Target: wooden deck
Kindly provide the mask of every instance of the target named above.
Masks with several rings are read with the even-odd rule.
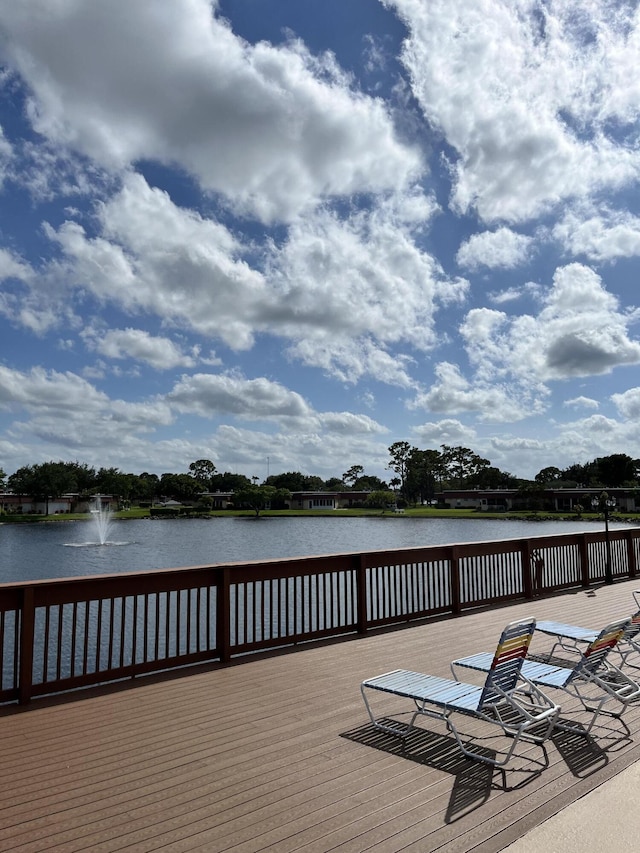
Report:
[[[622,722],[604,718],[590,738],[557,733],[544,750],[525,744],[505,773],[462,757],[441,722],[425,720],[403,749],[397,738],[372,731],[358,689],[362,679],[393,668],[409,668],[447,676],[451,658],[494,647],[501,629],[510,620],[530,615],[596,627],[633,611],[634,580],[614,585],[506,607],[229,666],[187,671],[35,702],[27,708],[1,707],[0,851],[40,851],[217,851],[290,853],[429,851],[498,851],[543,820],[640,758],[640,705],[629,710]],[[503,748],[505,739],[491,737],[486,748]]]

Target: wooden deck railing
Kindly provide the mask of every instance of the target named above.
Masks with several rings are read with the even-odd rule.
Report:
[[[33,697],[207,661],[228,662],[232,657],[347,634],[361,634],[370,629],[469,609],[602,582],[606,558],[605,532],[594,532],[475,543],[208,566],[0,585],[0,700],[26,703]],[[609,531],[614,579],[635,577],[640,545],[640,528]]]

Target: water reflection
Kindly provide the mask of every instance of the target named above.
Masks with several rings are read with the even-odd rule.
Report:
[[[0,524],[0,582],[111,573],[312,555],[420,547],[459,542],[501,540],[600,529],[598,522],[533,522],[472,519],[451,519],[295,517],[252,520],[232,518],[112,521],[111,542],[127,543],[127,548],[77,547],[88,542],[93,533],[92,521],[60,522],[29,524]]]

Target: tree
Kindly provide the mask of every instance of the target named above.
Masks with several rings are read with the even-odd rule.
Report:
[[[404,493],[404,487],[406,475],[407,463],[413,449],[409,443],[405,441],[399,441],[389,446],[388,451],[391,456],[391,460],[387,466],[387,468],[395,472],[401,480],[400,490]]]
[[[209,459],[201,459],[189,464],[189,470],[192,477],[204,487],[204,490],[209,490],[210,488],[211,481],[216,472],[216,467]]]
[[[77,481],[74,475],[73,463],[55,462],[51,461],[40,465],[24,466],[9,477],[9,486],[15,494],[26,495],[45,502],[45,515],[49,515],[49,502],[63,494],[77,490]]]
[[[134,475],[121,472],[118,468],[100,468],[96,476],[95,488],[103,494],[110,494],[115,496],[121,500],[129,501],[134,491],[137,478]]]
[[[443,460],[448,477],[456,482],[457,488],[462,488],[466,485],[471,487],[475,485],[474,478],[484,469],[490,466],[490,461],[481,457],[467,447],[441,445]]]
[[[516,488],[519,484],[519,480],[508,472],[503,471],[491,465],[480,470],[474,477],[474,485],[481,489]]]
[[[5,471],[1,468],[0,469],[0,490],[4,490],[5,487],[6,475]]]
[[[540,470],[535,476],[535,482],[545,484],[553,483],[561,480],[563,475],[561,470],[554,466],[549,466]]]
[[[215,491],[228,492],[237,491],[249,485],[251,481],[245,475],[227,472],[217,473],[211,478],[210,485],[210,491]]]
[[[597,475],[601,483],[607,487],[620,487],[629,484],[634,484],[637,479],[637,473],[636,462],[632,458],[625,454],[614,454],[609,456],[595,459],[594,461],[597,471]]]
[[[334,491],[343,491],[345,486],[344,481],[340,478],[336,477],[332,477],[325,481],[323,487],[325,490]]]
[[[136,479],[133,484],[132,498],[145,501],[151,501],[160,494],[160,478],[154,473],[143,472]]]
[[[375,475],[364,475],[356,480],[352,487],[354,491],[364,491],[387,490],[388,486],[386,482],[383,481]]]
[[[364,472],[364,467],[360,465],[353,465],[342,475],[342,479],[345,484],[353,489],[356,481],[363,476]]]
[[[233,499],[234,506],[238,508],[247,507],[254,510],[257,519],[261,511],[270,507],[272,502],[279,501],[283,502],[289,500],[291,496],[290,492],[285,489],[277,489],[276,487],[268,485],[251,485],[235,493]]]
[[[170,496],[179,501],[191,501],[196,500],[205,489],[201,483],[192,476],[188,474],[178,474],[164,473],[160,479],[160,487],[162,494]]]
[[[265,481],[265,485],[272,486],[277,489],[285,489],[291,492],[318,490],[323,487],[323,481],[319,478],[314,478],[299,472],[287,472],[276,475],[271,475]]]
[[[372,492],[366,499],[365,504],[368,507],[375,508],[379,508],[384,510],[390,508],[395,505],[395,496],[392,491],[384,490],[377,490]]]
[[[409,502],[414,503],[419,500],[432,499],[435,493],[436,483],[441,481],[445,471],[442,454],[438,451],[433,449],[421,450],[415,447],[410,450],[406,464],[406,477],[403,495]]]

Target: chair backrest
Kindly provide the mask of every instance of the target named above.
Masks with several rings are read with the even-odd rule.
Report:
[[[587,673],[594,674],[603,666],[610,651],[617,645],[630,621],[628,617],[613,622],[603,628],[597,638],[590,643],[583,655],[576,665],[567,683]]]
[[[621,640],[625,641],[634,639],[640,632],[640,610],[638,610],[631,618],[628,622],[624,630]]]
[[[509,623],[503,631],[499,640],[490,669],[487,676],[478,707],[500,700],[502,692],[509,692],[516,687],[519,675],[533,636],[536,624],[535,619],[530,618]]]

